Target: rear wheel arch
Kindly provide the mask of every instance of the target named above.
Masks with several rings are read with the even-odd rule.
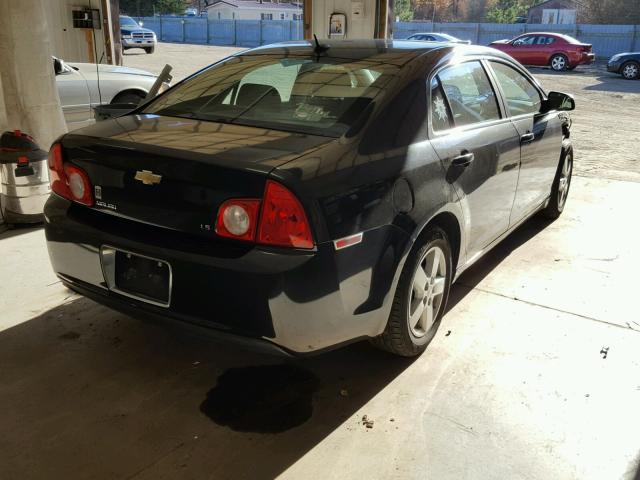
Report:
[[[449,211],[441,211],[432,218],[420,229],[420,233],[416,236],[416,240],[433,226],[438,227],[443,230],[446,235],[451,248],[453,273],[454,275],[459,261],[462,244],[462,236],[461,223],[455,214]]]

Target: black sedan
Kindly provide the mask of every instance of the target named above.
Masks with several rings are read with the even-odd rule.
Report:
[[[636,52],[632,53],[625,53],[617,54],[611,57],[607,65],[607,70],[614,73],[621,74],[623,78],[631,80],[640,78],[640,52]]]
[[[295,354],[318,351],[364,338],[393,353],[410,357],[423,351],[438,329],[452,281],[536,211],[554,219],[562,213],[570,185],[573,161],[567,110],[575,108],[570,95],[544,91],[532,76],[510,57],[494,49],[462,45],[372,40],[368,41],[329,41],[325,45],[301,42],[262,47],[232,56],[195,74],[132,113],[63,135],[51,148],[49,162],[53,192],[45,207],[47,244],[53,268],[65,285],[97,301],[129,313],[182,321],[202,331]]]

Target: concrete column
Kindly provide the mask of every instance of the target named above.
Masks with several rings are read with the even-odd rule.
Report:
[[[61,134],[67,132],[56,86],[52,58],[51,38],[47,21],[47,3],[40,0],[1,0],[0,5],[0,131],[19,129],[29,133],[43,149],[47,150],[52,142]]]

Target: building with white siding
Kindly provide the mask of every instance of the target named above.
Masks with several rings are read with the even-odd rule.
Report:
[[[296,20],[302,20],[303,9],[301,3],[284,3],[268,1],[254,0],[217,0],[206,7],[209,20],[285,20],[289,21]]]

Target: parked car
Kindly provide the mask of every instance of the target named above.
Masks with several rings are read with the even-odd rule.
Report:
[[[100,104],[117,103],[139,103],[146,95],[156,80],[156,76],[148,72],[127,67],[101,64],[77,63],[67,63],[60,59],[53,57],[53,63],[57,87],[65,120],[69,129],[73,129],[88,125],[93,123],[93,107]]]
[[[153,53],[157,44],[156,34],[152,30],[144,28],[131,17],[120,15],[119,17],[122,47],[123,51],[133,48],[143,48],[147,54]]]
[[[444,313],[451,282],[535,212],[556,219],[564,209],[571,180],[573,157],[566,111],[575,108],[571,96],[545,91],[527,71],[506,54],[485,47],[386,40],[330,41],[328,45],[294,42],[262,47],[236,54],[192,76],[130,114],[63,135],[52,145],[49,161],[53,192],[45,207],[47,245],[54,271],[66,286],[103,304],[131,313],[178,320],[242,342],[265,345],[294,354],[314,352],[368,337],[379,347],[404,356],[418,355],[432,339]]]
[[[590,64],[595,61],[595,55],[592,51],[592,45],[583,43],[572,37],[560,34],[544,32],[523,34],[510,40],[501,40],[493,42],[489,45],[510,55],[524,65],[533,66],[547,66],[556,71],[572,70],[579,65]]]
[[[640,52],[634,52],[632,53],[623,53],[617,54],[611,57],[607,65],[607,71],[620,74],[626,79],[640,79]]]
[[[462,40],[453,36],[443,33],[439,33],[428,32],[424,33],[417,33],[412,35],[407,38],[407,40],[415,40],[437,42],[443,42],[463,44],[471,44],[471,41],[467,40]]]

